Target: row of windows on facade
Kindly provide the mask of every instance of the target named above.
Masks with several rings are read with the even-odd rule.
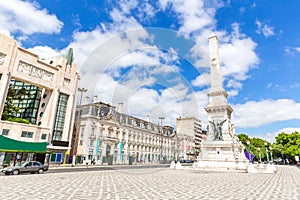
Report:
[[[40,101],[42,90],[42,89],[36,86],[20,81],[13,79],[11,79],[10,86],[12,88],[16,91],[19,91],[23,89],[27,92],[21,96],[23,97],[22,98],[14,99],[12,100],[13,104],[17,106],[19,110],[15,115],[16,117],[26,119],[32,124],[36,124],[36,120],[37,118]]]
[[[26,94],[23,95],[21,99],[13,99],[12,102],[15,105],[19,108],[19,110],[15,115],[16,117],[24,119],[27,119],[30,123],[35,124],[41,125],[41,121],[37,123],[37,118],[41,99],[42,89],[36,86],[20,81],[13,79],[11,79],[10,85],[14,90],[18,91],[25,88]],[[56,124],[58,128],[56,129],[62,130],[62,127],[61,122],[64,121],[65,112],[68,98],[68,96],[64,94],[60,94],[60,98],[59,100],[57,116],[56,118],[58,121]],[[42,103],[40,108],[44,108],[46,107],[46,103]],[[43,94],[43,99],[47,99],[47,94]],[[40,112],[38,117],[42,117],[44,113]],[[55,127],[54,130],[56,130]]]
[[[143,134],[141,135],[137,133],[135,134],[129,133],[128,136],[128,141],[136,141],[150,143],[154,143],[163,140],[163,143],[171,143],[170,139],[164,139],[159,136],[146,136],[146,138]],[[109,129],[108,128],[108,132],[107,137],[111,138],[115,138],[119,139],[119,133],[121,132],[116,132],[114,136],[112,133],[113,131]],[[92,127],[92,132],[90,136],[91,137],[95,137],[96,139],[95,131],[94,127],[93,129]],[[80,137],[83,138],[84,128],[82,128],[81,131]],[[100,132],[100,137],[103,137],[103,133],[104,131],[102,128]],[[123,132],[122,135],[122,140],[125,141],[125,132]]]
[[[25,89],[28,95],[22,96],[22,99],[13,99],[13,104],[20,108],[18,112],[15,116],[20,118],[29,120],[29,123],[36,124],[41,99],[42,89],[38,87],[18,80],[12,79],[10,85],[10,86],[16,90]],[[61,140],[64,125],[65,115],[67,107],[68,95],[60,93],[57,107],[56,119],[54,124],[53,135],[53,140]],[[29,135],[21,136],[22,137],[32,138],[33,137],[30,133]],[[40,107],[45,109],[46,103],[42,103]],[[47,99],[47,94],[43,94],[43,99]],[[42,117],[44,113],[40,112],[38,117]],[[39,127],[41,124],[41,122],[38,122]]]
[[[21,136],[21,137],[28,138],[33,138],[34,132],[26,131],[22,131]],[[7,136],[9,136],[10,129],[3,129],[2,131],[2,135]],[[47,134],[42,134],[41,137],[42,140],[45,140],[47,138]]]
[[[111,117],[115,118],[116,121],[122,124],[124,124],[137,127],[144,129],[149,130],[156,132],[160,132],[161,130],[161,126],[151,123],[150,122],[135,118],[128,115],[117,112],[113,108],[101,106],[100,108],[98,107],[92,106],[90,107],[85,107],[81,109],[82,111],[81,115],[84,115],[89,114],[93,116],[97,116],[101,118],[102,119],[106,119],[107,121],[107,118]],[[166,134],[172,134],[175,130],[171,127],[164,127],[163,129],[163,133]],[[78,116],[78,112],[77,110],[77,114]]]
[[[171,141],[163,141],[162,145],[161,142],[161,140],[159,139],[155,140],[148,140],[150,141],[144,140],[145,141],[137,140],[128,140],[128,142],[139,143],[137,142],[141,143],[143,142],[150,145],[158,145],[167,146],[171,145]],[[90,139],[89,142],[89,146],[93,146],[95,145],[95,141],[97,140],[93,139]],[[83,145],[83,140],[81,137],[80,144],[81,145]],[[101,146],[102,144],[102,143],[100,140],[98,143],[98,146]]]

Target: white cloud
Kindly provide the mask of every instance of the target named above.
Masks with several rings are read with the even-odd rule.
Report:
[[[272,83],[268,83],[267,88],[271,88],[272,87]]]
[[[40,59],[48,59],[56,57],[58,57],[62,54],[61,53],[59,50],[55,50],[50,47],[46,46],[35,46],[35,47],[27,49],[29,51],[34,53],[39,56]]]
[[[160,3],[160,5],[163,10],[165,9],[168,3],[172,4],[172,9],[173,7],[174,11],[178,13],[179,24],[181,24],[180,29],[179,27],[179,32],[187,36],[194,32],[210,27],[215,23],[214,17],[216,9],[217,8],[213,7],[205,6],[204,2],[201,0],[179,0],[171,1],[173,0],[166,1],[162,0],[158,2]]]
[[[202,109],[208,105],[207,91],[190,91],[191,86],[182,79],[179,69],[175,64],[178,58],[177,51],[171,47],[167,52],[163,52],[154,45],[144,41],[151,37],[136,19],[128,14],[133,8],[133,4],[123,5],[122,11],[115,8],[110,13],[113,23],[109,24],[102,24],[95,30],[88,32],[78,32],[74,33],[74,42],[69,46],[76,49],[75,54],[78,62],[83,64],[82,71],[83,80],[89,80],[83,84],[90,85],[85,87],[93,88],[96,81],[98,86],[95,90],[100,98],[114,104],[123,101],[126,109],[133,114],[143,117],[147,115],[150,109],[159,106],[164,113],[168,116],[169,124],[174,125],[175,118],[184,115],[191,115],[201,119],[205,124],[207,120],[206,112]],[[248,78],[247,72],[257,64],[259,60],[255,52],[256,44],[253,40],[242,33],[237,23],[232,25],[233,31],[229,33],[222,31],[215,31],[219,38],[220,44],[220,52],[223,72],[225,72],[226,77],[231,77],[226,85],[232,89],[229,92],[232,96],[237,95],[242,86],[241,81]],[[215,21],[214,16],[216,8],[204,9],[204,5],[202,1],[193,2],[191,1],[160,1],[162,9],[170,3],[175,12],[179,13],[180,25],[179,31],[186,35],[191,35],[197,42],[198,49],[194,46],[190,51],[192,56],[203,59],[196,59],[195,65],[198,69],[206,65],[208,57],[203,49],[208,49],[208,37],[215,25]],[[200,87],[209,84],[209,74],[205,71],[201,76],[192,81],[191,85]],[[157,84],[167,88],[159,92],[145,87],[154,85],[152,84]],[[106,72],[102,77],[96,75],[101,72]],[[145,98],[142,106],[141,98]],[[201,12],[196,13],[196,8]],[[173,73],[172,77],[167,76]],[[170,79],[174,79],[173,84]]]
[[[300,119],[300,114],[296,111],[300,110],[300,103],[295,102],[294,100],[288,99],[280,99],[276,100],[268,99],[267,100],[257,101],[249,101],[244,104],[239,104],[233,105],[234,111],[234,115],[236,127],[242,128],[257,127],[267,124],[294,119]]]
[[[196,79],[192,80],[192,85],[198,87],[209,86],[210,84],[210,73],[206,73],[202,74],[196,77]]]
[[[232,97],[237,96],[239,92],[240,91],[236,89],[232,89],[227,92],[230,99],[231,96]]]
[[[162,9],[165,9],[168,4],[172,4],[172,8],[178,15],[180,27],[179,28],[179,32],[194,39],[197,44],[197,48],[193,47],[191,50],[191,55],[195,61],[193,64],[199,69],[205,67],[207,68],[207,56],[203,53],[203,49],[208,49],[208,37],[213,31],[219,37],[219,46],[220,58],[222,65],[222,72],[225,80],[228,79],[234,79],[236,85],[240,85],[232,90],[232,95],[237,94],[238,90],[242,88],[241,81],[245,80],[250,77],[248,75],[249,70],[257,66],[259,62],[259,59],[255,51],[257,44],[249,37],[242,33],[238,23],[232,23],[232,32],[228,33],[224,31],[215,31],[216,23],[215,16],[217,9],[224,5],[215,1],[213,6],[209,5],[205,2],[201,0],[197,1],[189,0],[165,1],[161,0],[160,5]],[[191,83],[196,86],[200,86],[206,83],[200,81],[204,77],[202,75]]]
[[[290,85],[290,88],[299,88],[300,87],[300,83],[298,83]]]
[[[241,15],[242,14],[244,13],[246,8],[244,7],[240,7],[239,12],[240,10]]]
[[[259,63],[259,59],[255,52],[255,49],[257,45],[251,38],[247,37],[239,32],[239,28],[235,27],[238,26],[235,22],[233,25],[233,32],[231,36],[226,36],[222,38],[224,39],[219,49],[221,63],[223,63],[222,72],[224,76],[230,76],[237,80],[244,80],[248,78],[247,74],[249,70],[253,68]],[[224,42],[225,39],[225,44]]]
[[[199,87],[209,84],[210,75],[206,71],[190,83],[182,75],[177,61],[180,56],[174,48],[161,50],[152,43],[151,36],[140,22],[143,18],[148,19],[154,16],[156,11],[153,6],[147,3],[140,4],[140,2],[123,0],[120,4],[109,12],[112,23],[101,22],[98,27],[91,31],[82,32],[76,31],[72,34],[73,40],[67,48],[60,51],[46,46],[39,46],[29,49],[44,58],[51,57],[66,51],[71,46],[74,50],[75,61],[78,65],[81,78],[80,85],[90,90],[85,94],[89,96],[97,94],[101,100],[115,105],[119,102],[124,102],[124,111],[144,117],[157,107],[166,114],[166,123],[174,125],[176,117],[190,115],[201,119],[205,125],[207,119],[207,115],[203,108],[208,105],[207,91],[194,91],[190,84]],[[193,39],[197,44],[190,50],[191,56],[195,59],[194,66],[198,69],[205,67],[207,69],[208,56],[205,50],[208,50],[208,37],[216,27],[215,13],[222,4],[208,5],[201,0],[178,0],[174,1],[168,0],[159,0],[161,9],[165,9],[169,5],[178,16],[179,32]],[[223,73],[230,81],[226,85],[232,89],[228,92],[235,96],[242,87],[241,81],[248,78],[247,72],[260,62],[255,52],[256,44],[239,29],[239,25],[235,23],[232,27],[232,32],[228,33],[224,31],[214,31],[219,38],[220,44],[220,53]],[[150,88],[155,84],[165,87],[158,92]],[[52,20],[57,18],[45,10],[40,11],[49,15]],[[34,8],[32,14],[38,8],[30,4]],[[75,22],[79,22],[79,18],[75,18]],[[60,27],[52,31],[60,31]],[[58,25],[62,26],[61,21]]]
[[[226,87],[230,88],[241,89],[242,88],[242,84],[239,82],[233,79],[232,79],[228,81]]]
[[[1,22],[0,32],[9,35],[16,32],[20,32],[26,35],[29,35],[35,33],[44,33],[46,34],[59,33],[64,23],[57,19],[55,15],[51,14],[50,15],[46,9],[40,9],[38,4],[35,1],[34,3],[25,1],[15,0],[11,0],[7,1],[0,1],[0,24]]]
[[[257,27],[256,33],[261,34],[263,34],[266,38],[271,36],[275,35],[274,29],[276,28],[269,26],[258,20],[256,20],[255,25],[256,23]]]
[[[119,2],[121,10],[124,14],[130,14],[131,10],[137,7],[138,5],[138,4],[137,0],[123,0],[119,1]]]
[[[294,55],[300,53],[300,47],[292,47],[289,46],[285,47],[285,53],[289,55]]]
[[[290,134],[294,132],[299,132],[300,134],[300,128],[298,127],[299,128],[291,127],[287,127],[282,129],[281,129],[277,131],[276,131],[279,135],[279,133],[283,133]]]
[[[162,10],[164,11],[169,3],[170,3],[170,0],[159,0],[159,4]]]

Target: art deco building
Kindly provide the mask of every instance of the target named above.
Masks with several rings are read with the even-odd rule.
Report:
[[[139,162],[141,163],[164,162],[171,161],[174,157],[174,139],[175,133],[174,128],[167,126],[160,126],[149,121],[137,118],[126,114],[122,112],[122,104],[118,104],[118,108],[102,102],[98,102],[94,96],[93,103],[88,103],[88,99],[85,103],[85,105],[79,106],[76,113],[78,116],[81,109],[81,116],[79,121],[80,127],[78,136],[77,159],[77,163],[91,163],[91,161],[100,164],[130,164]]]
[[[176,127],[177,133],[180,143],[179,147],[180,151],[180,158],[183,159],[195,159],[198,154],[199,154],[200,150],[200,146],[202,139],[202,128],[201,121],[198,119],[194,117],[180,117],[176,119]]]
[[[29,157],[38,156],[40,161],[43,161],[44,157],[36,154],[37,152],[45,154],[46,151],[52,151],[50,162],[61,162],[66,153],[70,148],[71,133],[73,132],[73,127],[75,111],[75,98],[77,89],[78,75],[76,71],[76,66],[73,62],[73,56],[71,48],[66,56],[49,60],[42,60],[36,55],[20,47],[18,43],[10,37],[0,34],[0,114],[1,118],[0,123],[0,134],[2,138],[10,139],[12,143],[9,148],[5,148],[0,145],[0,163],[9,162],[9,159],[34,159],[32,158],[21,158],[21,154],[25,156],[24,152],[30,153]],[[45,144],[45,149],[35,149],[34,144]],[[27,142],[31,142],[30,149],[25,149]],[[9,153],[14,151],[14,154]]]

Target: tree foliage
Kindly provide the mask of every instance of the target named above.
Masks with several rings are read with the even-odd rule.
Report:
[[[294,132],[290,134],[283,133],[277,134],[279,135],[275,138],[276,140],[276,142],[274,144],[274,149],[286,157],[292,159],[297,155],[299,156],[300,154],[300,135],[298,132]]]
[[[290,133],[292,134],[281,133],[275,138],[276,142],[272,144],[271,143],[259,138],[249,138],[249,136],[245,134],[241,134],[237,135],[237,136],[244,146],[247,151],[250,147],[250,153],[255,155],[255,156],[254,160],[258,161],[260,157],[262,161],[267,160],[267,152],[269,160],[271,160],[271,155],[273,159],[277,158],[288,159],[294,160],[296,155],[300,156],[300,134],[297,132]],[[250,143],[248,146],[247,141],[248,139]],[[266,141],[266,146],[265,144]]]
[[[271,144],[269,143],[271,142],[267,142],[266,141],[267,145],[265,145],[265,140],[264,140],[260,138],[250,138],[248,135],[244,134],[239,134],[237,136],[244,146],[247,151],[251,150],[250,151],[250,155],[251,154],[255,155],[254,160],[257,161],[261,160],[262,161],[267,160],[267,148],[269,148]],[[249,145],[247,144],[247,140],[249,140]],[[268,149],[268,153],[270,153],[269,151]],[[268,156],[270,156],[269,154]],[[269,158],[270,160],[270,157]]]

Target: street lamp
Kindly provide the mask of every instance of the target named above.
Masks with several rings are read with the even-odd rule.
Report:
[[[251,163],[251,162],[252,158],[251,160],[250,147],[250,140],[247,140],[246,142],[248,146],[249,162]]]
[[[271,164],[273,164],[273,160],[272,151],[272,147],[270,145],[269,150],[270,150]]]
[[[162,141],[163,143],[162,138],[163,130],[162,121],[162,120],[166,118],[162,117],[159,117],[159,118],[161,121],[161,125],[162,129],[161,130],[161,142],[160,155],[160,163],[162,160]]]
[[[179,144],[180,141],[179,137],[176,132],[177,142],[177,151],[178,149],[177,154],[177,161],[179,161],[179,156],[181,151],[180,148],[180,142]]]
[[[260,149],[261,151],[260,147],[257,147],[257,149],[259,152],[259,163],[261,163],[261,154]]]
[[[269,164],[269,160],[268,151],[267,145],[268,145],[267,141],[265,139],[264,143],[266,151],[267,160],[267,164]]]
[[[73,153],[72,162],[72,166],[75,166],[76,164],[76,144],[77,136],[79,132],[80,125],[81,111],[82,97],[84,92],[87,92],[87,89],[83,88],[78,88],[78,90],[81,94],[80,97],[79,108],[79,112],[77,118],[77,123],[74,124],[76,124],[75,127],[76,128],[73,147]]]

